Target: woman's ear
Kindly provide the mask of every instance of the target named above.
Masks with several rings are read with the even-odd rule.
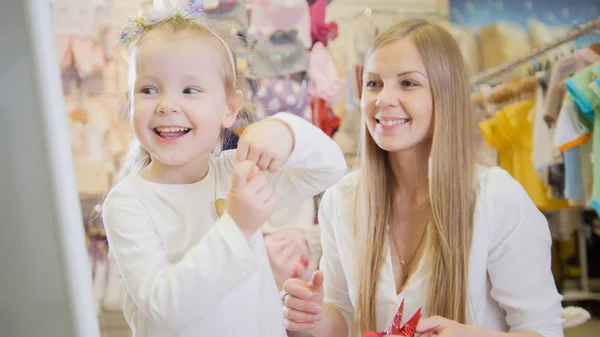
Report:
[[[240,90],[236,90],[232,98],[228,104],[228,111],[222,123],[222,127],[226,128],[230,128],[234,123],[240,110],[241,110],[244,104],[244,93]]]

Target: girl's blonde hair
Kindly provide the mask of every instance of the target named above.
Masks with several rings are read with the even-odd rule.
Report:
[[[136,78],[136,71],[139,46],[147,39],[150,32],[158,32],[166,34],[174,34],[191,33],[202,38],[213,39],[220,48],[224,62],[223,77],[227,98],[232,100],[237,90],[246,90],[239,72],[232,68],[235,64],[230,63],[230,52],[234,55],[245,50],[241,39],[237,35],[233,35],[230,30],[225,29],[217,30],[213,27],[209,28],[205,25],[177,15],[146,28],[146,34],[137,41],[130,58],[128,80],[128,91],[133,94]],[[150,154],[142,147],[138,140],[134,139],[131,143],[116,179],[115,184],[128,176],[138,174],[151,163]],[[236,125],[243,126],[250,123],[253,115],[251,111],[252,106],[247,102],[237,116]],[[227,134],[221,129],[220,140],[212,152],[216,154],[220,152]],[[124,113],[130,116],[131,102],[127,102]]]
[[[407,38],[417,47],[427,70],[433,99],[434,119],[433,137],[430,153],[430,175],[429,179],[431,215],[426,233],[426,266],[431,273],[424,293],[427,297],[425,310],[428,315],[439,315],[462,323],[466,323],[468,271],[473,226],[472,219],[474,208],[472,187],[475,161],[475,126],[470,103],[470,86],[468,72],[459,47],[451,35],[438,25],[419,19],[409,19],[391,27],[376,38],[367,55],[367,59],[378,49]],[[360,273],[353,331],[361,335],[367,330],[376,330],[376,293],[382,267],[385,260],[387,229],[392,217],[392,197],[394,190],[390,165],[387,153],[378,146],[368,131],[363,117],[361,136],[361,177],[357,195],[356,219],[358,259]]]

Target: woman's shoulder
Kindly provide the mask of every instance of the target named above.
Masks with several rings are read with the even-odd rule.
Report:
[[[493,241],[497,241],[507,237],[523,225],[543,228],[547,229],[547,224],[545,218],[537,208],[521,184],[516,180],[506,171],[498,167],[478,167],[476,174],[477,187],[476,216],[476,223],[485,223],[491,234]]]
[[[522,186],[505,170],[497,166],[485,166],[477,164],[475,171],[475,188],[480,198],[489,199],[493,199],[520,196],[524,190]]]
[[[338,199],[349,199],[354,200],[360,179],[360,171],[356,170],[348,173],[337,183],[331,187],[325,192],[325,196],[329,196],[330,198],[334,196]]]

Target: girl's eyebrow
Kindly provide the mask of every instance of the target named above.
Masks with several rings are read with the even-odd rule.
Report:
[[[159,82],[159,77],[151,75],[143,75],[143,74],[139,76],[138,75],[137,80],[143,79],[146,80],[154,81],[155,82]]]

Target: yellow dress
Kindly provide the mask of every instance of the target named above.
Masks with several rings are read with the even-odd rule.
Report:
[[[530,111],[535,108],[535,101],[531,99],[522,101],[506,106],[493,117],[480,123],[479,127],[485,142],[497,150],[499,165],[513,176],[525,189],[537,207],[541,210],[548,211],[569,208],[568,200],[562,199],[550,198],[547,188],[541,180],[534,166],[532,156],[533,140],[532,142],[533,129],[528,117]]]

